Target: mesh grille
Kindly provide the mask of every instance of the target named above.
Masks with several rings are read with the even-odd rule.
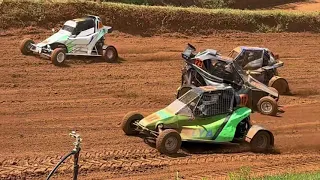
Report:
[[[224,90],[219,90],[208,93],[204,93],[196,109],[195,110],[195,115],[198,116],[212,116],[220,114],[228,113],[232,112],[233,109],[234,91],[232,88]]]

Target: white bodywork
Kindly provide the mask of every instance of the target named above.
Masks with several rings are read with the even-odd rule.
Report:
[[[102,25],[100,18],[97,16],[87,16],[89,17],[66,21],[63,27],[56,33],[51,36],[45,40],[37,44],[33,44],[30,50],[36,53],[50,57],[52,50],[52,44],[59,44],[66,47],[67,51],[66,55],[74,55],[97,56],[102,56],[98,52],[96,45],[99,40],[104,37],[105,33],[109,33],[113,30],[110,26],[106,26]],[[78,33],[74,33],[77,26],[79,22],[83,23],[87,21],[91,23],[89,27],[92,25],[92,21],[94,21],[94,26],[90,28],[82,30]]]

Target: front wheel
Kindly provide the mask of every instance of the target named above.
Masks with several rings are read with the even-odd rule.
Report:
[[[123,119],[121,126],[123,131],[124,131],[126,135],[137,135],[139,133],[136,129],[136,125],[133,124],[138,121],[139,121],[144,118],[144,116],[137,112],[129,112]]]
[[[156,147],[160,153],[167,154],[173,154],[177,153],[181,146],[182,142],[180,134],[175,130],[173,129],[167,129],[161,132],[160,133],[156,140]]]
[[[31,49],[30,51],[32,44],[35,44],[33,43],[35,42],[30,39],[25,39],[21,42],[20,46],[20,50],[23,55],[28,55],[32,53]]]
[[[273,138],[270,136],[273,136],[272,133],[265,131],[258,131],[254,136],[252,140],[250,142],[250,147],[252,152],[260,153],[267,152],[272,146],[271,139]]]
[[[66,59],[66,54],[65,49],[61,48],[57,48],[53,50],[51,55],[51,59],[52,63],[56,66],[60,66],[65,63],[64,62]]]
[[[264,96],[266,97],[262,97],[259,101],[258,100],[257,107],[260,113],[265,115],[276,116],[278,112],[278,105],[275,99],[269,96]]]
[[[116,62],[118,58],[118,53],[115,47],[113,46],[108,46],[107,48],[103,50],[103,59],[104,57],[105,61],[110,62]]]

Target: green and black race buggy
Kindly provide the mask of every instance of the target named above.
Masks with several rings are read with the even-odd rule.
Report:
[[[141,133],[153,138],[156,142],[156,147],[161,153],[168,154],[175,154],[180,148],[182,141],[190,141],[216,143],[227,142],[249,142],[252,152],[264,152],[272,148],[274,142],[274,138],[272,133],[266,129],[260,126],[251,124],[250,119],[251,109],[241,106],[247,102],[247,95],[238,95],[231,86],[224,84],[218,84],[215,86],[210,86],[194,87],[173,102],[165,108],[145,117],[139,113],[135,112],[129,112],[124,118],[121,127],[126,135],[137,135]]]

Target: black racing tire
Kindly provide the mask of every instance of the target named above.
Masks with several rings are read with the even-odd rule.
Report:
[[[284,95],[288,94],[290,90],[289,91],[289,86],[287,80],[286,80],[283,78],[278,76],[274,76],[269,82],[269,86],[274,88],[277,89],[277,90],[280,95]]]
[[[177,153],[181,146],[182,142],[180,134],[175,130],[173,129],[165,129],[163,132],[162,130],[156,140],[156,147],[159,152],[164,154],[168,154],[168,155]]]
[[[60,66],[63,65],[66,59],[66,52],[64,48],[57,48],[53,50],[51,55],[51,59],[52,63],[56,66]]]
[[[32,51],[30,50],[31,46],[31,44],[34,44],[34,41],[30,39],[23,39],[25,40],[21,41],[20,46],[20,50],[23,55],[28,55],[32,54]]]
[[[108,46],[107,48],[103,50],[103,57],[105,61],[110,63],[115,62],[118,60],[118,54],[117,49],[113,46]]]
[[[263,97],[259,100],[257,104],[257,108],[260,113],[265,115],[276,116],[278,112],[278,105],[275,99],[269,96],[264,96],[266,97]]]
[[[250,148],[252,152],[258,153],[262,153],[266,152],[271,149],[273,145],[272,144],[272,137],[270,136],[274,136],[269,132],[265,131],[258,131],[254,136],[252,140],[250,142]]]
[[[139,121],[144,118],[144,116],[138,112],[130,112],[126,114],[123,119],[121,126],[122,129],[126,135],[136,135],[140,133],[137,130],[136,132],[136,128],[133,124],[134,122]]]

